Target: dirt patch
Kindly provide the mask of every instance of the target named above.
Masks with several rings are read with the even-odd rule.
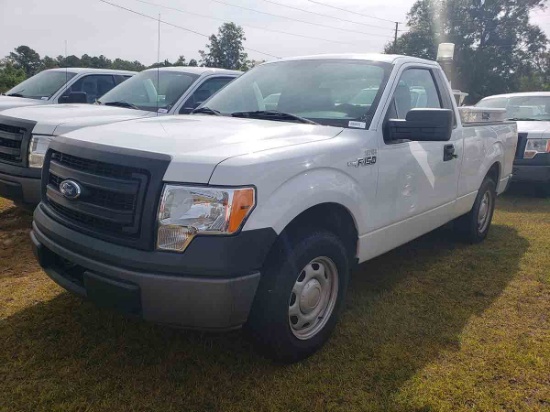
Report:
[[[29,212],[23,211],[7,201],[0,202],[0,278],[21,276],[37,269],[32,252],[29,236],[32,222],[32,216]]]

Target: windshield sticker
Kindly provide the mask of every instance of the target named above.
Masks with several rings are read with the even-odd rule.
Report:
[[[159,108],[158,111],[158,113],[164,114],[168,113],[168,110],[164,108]]]
[[[349,121],[348,126],[348,127],[359,128],[365,129],[366,127],[366,123],[364,122],[353,121]]]

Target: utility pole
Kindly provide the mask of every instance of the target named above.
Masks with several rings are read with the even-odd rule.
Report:
[[[396,46],[397,42],[398,30],[399,26],[399,22],[395,22],[395,27],[394,44],[394,48],[395,50]],[[394,50],[394,51],[394,54],[396,51]]]

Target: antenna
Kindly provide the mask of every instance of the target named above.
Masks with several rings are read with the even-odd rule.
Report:
[[[67,91],[68,81],[68,67],[67,50],[67,40],[65,40],[65,73],[66,77],[65,88],[65,92]]]
[[[156,111],[158,117],[159,108],[160,78],[160,55],[161,33],[161,16],[159,12],[158,17],[158,35],[157,56],[157,88],[156,93],[157,91],[156,102]]]

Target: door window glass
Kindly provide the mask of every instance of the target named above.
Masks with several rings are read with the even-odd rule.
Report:
[[[414,108],[442,108],[442,106],[436,84],[430,70],[424,69],[408,69],[403,74],[394,93],[394,98],[392,106],[390,109],[390,118],[405,119],[408,111]]]
[[[188,113],[197,107],[213,95],[231,81],[234,78],[228,77],[217,77],[208,79],[201,84],[193,93],[187,100],[180,111],[180,113]]]
[[[72,92],[82,92],[86,93],[86,97],[87,103],[94,103],[99,98],[110,90],[116,85],[112,75],[87,75],[77,80],[68,90],[64,95],[67,95]]]

